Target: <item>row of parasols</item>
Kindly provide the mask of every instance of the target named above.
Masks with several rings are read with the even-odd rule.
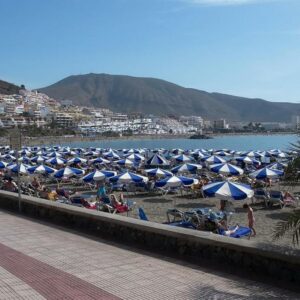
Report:
[[[169,170],[162,169],[158,167],[143,170],[148,176],[144,176],[128,171],[118,174],[114,171],[106,170],[96,170],[86,175],[84,169],[67,166],[58,170],[40,162],[33,166],[29,166],[22,163],[17,164],[0,161],[0,167],[15,173],[26,174],[43,174],[50,175],[57,179],[74,177],[78,177],[84,182],[94,182],[107,180],[113,183],[129,184],[130,183],[147,183],[150,176],[155,176],[162,179],[155,181],[155,186],[159,188],[174,188],[184,186],[192,186],[198,183],[198,179],[187,177],[174,175],[177,173],[184,173],[188,171],[192,172],[202,168],[201,164],[186,163]],[[208,196],[216,196],[225,199],[232,199],[239,200],[251,197],[253,196],[253,191],[250,186],[244,184],[233,182],[227,180],[225,181],[211,183],[203,187],[204,194]],[[275,178],[282,176],[285,172],[274,167],[278,167],[282,168],[286,165],[276,162],[274,164],[267,166],[252,173],[249,176],[256,179]],[[225,175],[242,175],[244,170],[225,161],[220,163],[209,165],[209,169],[213,172]],[[99,157],[88,160],[78,157],[74,157],[65,162],[67,164],[92,162],[93,163],[97,160],[106,159]],[[50,163],[54,159],[64,159],[58,157],[59,152],[52,152],[47,155],[54,156],[51,158],[47,157],[46,163]],[[148,161],[159,160],[157,159],[166,160],[162,155],[155,153]],[[0,157],[7,159],[7,155],[13,155],[7,152]],[[114,160],[107,160],[109,164]],[[119,161],[114,161],[116,163]]]

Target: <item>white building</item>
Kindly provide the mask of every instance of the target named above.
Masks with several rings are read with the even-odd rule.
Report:
[[[299,115],[295,115],[293,116],[292,117],[292,126],[297,129],[300,129],[300,117]]]

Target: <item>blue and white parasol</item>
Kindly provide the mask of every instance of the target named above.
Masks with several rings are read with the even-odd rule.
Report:
[[[64,168],[63,168],[54,173],[54,177],[57,178],[69,178],[75,176],[79,176],[84,174],[84,170],[76,168],[66,167]]]
[[[173,187],[190,186],[198,182],[198,180],[196,179],[180,176],[177,176],[173,175],[172,177],[168,177],[159,181],[158,181],[154,184],[158,187]]]
[[[149,175],[147,176],[154,176],[161,177],[172,176],[173,174],[169,171],[158,168],[153,168],[155,169],[148,169],[144,171]]]
[[[221,157],[216,155],[214,155],[201,159],[204,161],[208,163],[209,164],[213,164],[224,163],[227,161]]]
[[[203,189],[204,194],[209,197],[217,197],[223,200],[242,200],[244,199],[253,197],[254,193],[250,186],[245,184],[238,183],[227,181],[224,181],[220,182],[215,182],[204,186]]]
[[[52,174],[56,172],[57,170],[48,166],[44,165],[38,165],[40,166],[36,166],[30,167],[28,168],[28,172],[31,174]]]
[[[270,178],[268,179],[277,178],[284,175],[284,172],[281,170],[271,169],[267,167],[260,169],[254,172],[249,175],[252,178],[259,179],[263,179]]]
[[[154,154],[148,161],[147,159],[146,165],[157,166],[167,166],[171,163],[161,155],[160,155],[156,153],[157,154]]]
[[[180,155],[176,155],[172,157],[172,159],[178,162],[190,162],[195,160],[191,157],[184,154],[178,154]]]
[[[84,159],[80,157],[76,157],[69,159],[67,162],[67,164],[74,164],[83,163],[83,164],[87,162],[87,159]]]
[[[12,164],[7,166],[7,169],[11,170],[13,173],[17,173],[24,174],[22,175],[28,174],[28,170],[27,170],[29,166],[22,163],[20,164]]]
[[[102,171],[97,170],[95,171],[90,173],[83,177],[82,180],[85,182],[101,181],[107,178],[109,178],[115,176],[116,176],[117,173],[115,171],[111,171],[101,170]]]
[[[131,172],[126,172],[121,174],[110,178],[109,180],[112,182],[116,182],[126,184],[132,183],[130,182],[139,183],[144,182],[144,183],[148,182],[148,178],[144,176],[139,175]]]
[[[203,168],[202,167],[200,164],[185,163],[185,164],[178,166],[175,167],[171,169],[172,173],[176,174],[179,173],[186,173],[190,172],[192,173]]]
[[[57,157],[55,157],[50,159],[49,159],[45,162],[52,165],[65,165],[67,161],[65,159]]]
[[[112,162],[108,160],[100,157],[93,159],[89,161],[89,163],[94,164],[109,164]]]
[[[234,165],[228,163],[224,163],[222,164],[214,164],[209,167],[211,171],[219,174],[226,175],[241,175],[245,172],[242,169]]]

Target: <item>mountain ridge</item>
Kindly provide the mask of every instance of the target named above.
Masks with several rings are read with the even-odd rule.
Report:
[[[108,108],[116,112],[130,113],[131,112],[140,112],[145,114],[164,115],[199,115],[207,119],[212,119],[225,118],[232,121],[285,122],[290,121],[292,115],[296,114],[300,114],[300,104],[284,102],[273,102],[257,98],[250,98],[224,94],[215,92],[211,93],[193,88],[183,87],[174,83],[159,79],[150,77],[137,77],[126,75],[116,75],[89,73],[91,74],[71,75],[47,87],[42,88],[37,90],[59,100],[70,99],[77,105]]]
[[[2,80],[0,80],[0,94],[10,95],[13,94],[17,94],[21,88],[18,86],[9,82]]]

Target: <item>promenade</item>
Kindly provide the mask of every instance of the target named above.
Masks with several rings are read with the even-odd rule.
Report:
[[[0,211],[0,299],[161,299],[283,299],[299,299],[296,293],[262,283],[244,279],[223,272],[219,272],[180,262],[169,258],[161,257],[116,244],[76,234],[54,226]]]

